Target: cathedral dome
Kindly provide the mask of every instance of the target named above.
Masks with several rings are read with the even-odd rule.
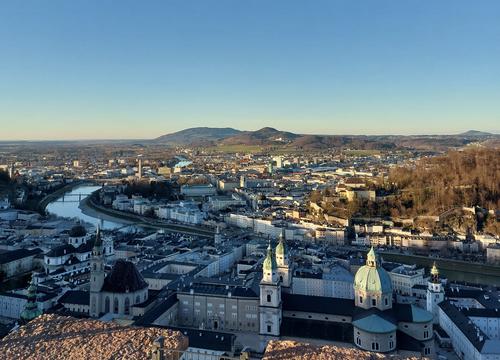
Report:
[[[362,266],[356,273],[354,281],[354,286],[355,290],[359,290],[367,292],[387,294],[388,293],[392,293],[392,283],[389,274],[380,266],[378,258],[373,248],[372,247],[367,256],[367,260],[366,265]]]

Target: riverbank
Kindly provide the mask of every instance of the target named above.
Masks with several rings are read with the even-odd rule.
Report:
[[[450,281],[465,281],[465,282],[500,286],[500,267],[492,265],[486,264],[473,263],[459,260],[427,257],[423,256],[393,253],[387,252],[380,252],[381,257],[386,261],[397,262],[409,264],[415,264],[422,267],[428,268],[432,267],[433,263],[435,262],[441,273],[445,275]]]
[[[90,184],[90,182],[85,180],[81,180],[83,181],[75,181],[68,184],[67,184],[61,188],[47,195],[39,201],[37,208],[39,212],[44,213],[46,208],[48,204],[56,200],[68,192],[79,186]]]
[[[125,225],[131,225],[159,230],[162,230],[170,232],[178,232],[187,234],[208,237],[214,237],[214,231],[209,229],[193,226],[166,223],[158,220],[146,218],[135,214],[127,213],[107,208],[106,208],[94,202],[91,195],[81,201],[79,208],[86,215],[117,223],[122,223]]]

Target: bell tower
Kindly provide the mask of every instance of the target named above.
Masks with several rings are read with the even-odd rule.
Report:
[[[277,246],[275,250],[276,254],[276,258],[278,269],[278,277],[284,292],[289,292],[292,284],[292,279],[291,272],[287,250],[286,245],[285,232],[285,228],[283,228],[281,233],[279,237],[279,241]]]
[[[435,261],[431,270],[431,275],[428,284],[426,298],[426,306],[427,310],[433,314],[433,323],[439,323],[439,319],[438,304],[444,301],[444,290],[441,281],[439,277],[439,271],[437,267]]]
[[[281,287],[278,275],[276,258],[275,258],[270,242],[269,244],[266,257],[263,263],[263,276],[260,285],[260,301],[259,306],[260,328],[260,334],[267,336],[279,336],[282,316]]]
[[[90,264],[91,267],[90,272],[90,315],[93,317],[97,317],[100,315],[102,306],[101,305],[101,291],[104,281],[105,276],[104,265],[104,249],[102,241],[99,227],[97,227],[96,233],[96,237],[92,252]]]

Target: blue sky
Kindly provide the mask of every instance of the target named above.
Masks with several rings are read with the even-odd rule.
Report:
[[[191,126],[229,126],[250,131],[265,126],[303,133],[352,134],[389,134],[454,133],[472,129],[499,132],[500,126],[500,1],[422,0],[335,1],[221,0],[135,1],[75,0],[25,1],[0,1],[0,139],[150,138]]]

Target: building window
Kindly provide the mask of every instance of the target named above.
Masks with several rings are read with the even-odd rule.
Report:
[[[359,337],[356,338],[356,342],[360,347],[361,345],[361,338]]]
[[[388,300],[389,299],[385,298],[385,303],[386,307],[388,304]]]
[[[372,299],[372,306],[376,306],[376,299]]]
[[[114,298],[113,312],[116,314],[118,314],[119,311],[118,298]]]
[[[267,332],[270,333],[272,329],[271,325],[267,325]]]
[[[429,332],[428,331],[424,331],[424,338],[428,338],[429,336]]]
[[[126,297],[124,303],[124,313],[125,315],[129,315],[130,313],[130,301],[128,297]]]
[[[372,345],[372,350],[377,351],[375,350],[379,350],[379,344],[377,342],[373,342]]]
[[[110,311],[110,300],[108,296],[106,296],[105,301],[105,313],[109,313]]]
[[[267,302],[271,302],[271,296],[269,293],[267,296]]]
[[[359,302],[362,303],[363,303],[363,298],[361,295],[359,298]]]

